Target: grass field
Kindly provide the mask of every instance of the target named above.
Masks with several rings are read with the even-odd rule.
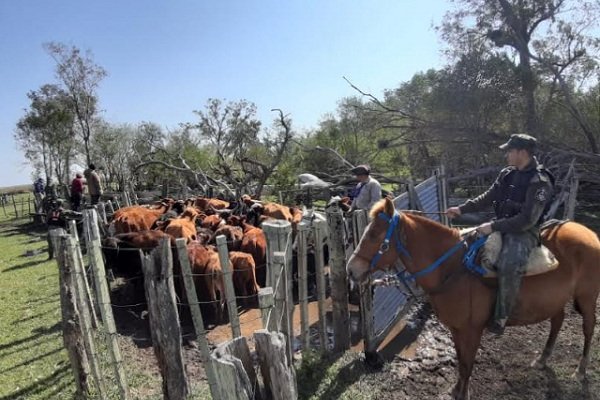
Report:
[[[0,400],[17,399],[73,399],[74,384],[67,353],[63,347],[62,334],[60,323],[61,318],[57,266],[56,261],[47,261],[45,231],[32,229],[26,220],[9,220],[0,220],[0,303],[2,307],[0,314]]]

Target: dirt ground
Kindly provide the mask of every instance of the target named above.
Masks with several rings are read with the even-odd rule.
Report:
[[[593,342],[593,354],[587,382],[578,382],[570,376],[575,371],[582,348],[581,317],[568,305],[567,315],[558,339],[555,351],[548,363],[548,368],[541,370],[529,366],[531,362],[543,348],[549,328],[549,323],[525,327],[511,327],[500,337],[486,333],[478,354],[471,385],[472,399],[489,400],[505,399],[534,400],[548,399],[579,400],[600,399],[600,368],[597,332]],[[383,399],[449,399],[448,393],[456,380],[456,358],[449,332],[439,323],[426,304],[418,304],[406,320],[399,323],[380,347],[380,353],[386,362],[381,370],[376,371],[370,370],[363,364],[362,343],[358,334],[358,321],[356,312],[352,311],[354,329],[353,348],[336,361],[341,369],[356,370],[356,365],[360,365],[359,373],[345,378],[345,386],[359,386],[361,392],[367,393],[372,389],[372,395],[364,398]],[[126,312],[129,316],[127,326],[129,331],[123,339],[132,343],[124,349],[126,356],[145,368],[149,374],[159,377],[153,351],[149,341],[139,340],[148,335],[144,319],[135,329],[131,323],[131,312]],[[197,385],[206,385],[206,378],[194,340],[191,326],[184,324],[184,356],[190,381]],[[242,333],[247,336],[261,325],[259,310],[253,309],[241,314]],[[229,325],[221,325],[209,331],[208,337],[212,346],[230,339],[231,333]],[[311,303],[309,314],[311,318],[313,343],[317,345],[316,323],[317,313],[316,303]],[[330,395],[316,395],[300,397],[305,398],[337,399],[342,391],[337,390]],[[150,395],[157,390],[148,390]],[[299,386],[307,383],[299,381]]]

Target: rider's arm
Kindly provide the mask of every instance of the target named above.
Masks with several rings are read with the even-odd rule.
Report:
[[[506,177],[514,168],[512,167],[507,167],[501,171],[494,182],[487,191],[475,198],[468,200],[463,204],[459,206],[461,214],[476,212],[484,210],[491,206],[495,200],[499,197],[499,193],[503,181]]]

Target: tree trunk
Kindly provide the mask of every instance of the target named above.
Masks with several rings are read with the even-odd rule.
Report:
[[[531,68],[531,65],[529,53],[527,49],[520,49],[519,54],[520,64],[519,64],[521,79],[521,85],[526,107],[525,125],[527,133],[536,136],[538,132],[536,107],[535,98],[535,94],[534,94],[536,86],[535,77]]]

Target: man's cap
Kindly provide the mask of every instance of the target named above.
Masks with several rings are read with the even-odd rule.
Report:
[[[370,170],[369,166],[365,165],[359,165],[351,169],[351,172],[355,175],[368,175],[370,174]]]
[[[92,163],[88,165],[89,169],[94,170],[96,169],[95,165]]]
[[[525,134],[514,134],[510,136],[509,140],[505,143],[498,147],[503,150],[518,149],[523,149],[532,151],[536,148],[537,140],[535,137]]]

